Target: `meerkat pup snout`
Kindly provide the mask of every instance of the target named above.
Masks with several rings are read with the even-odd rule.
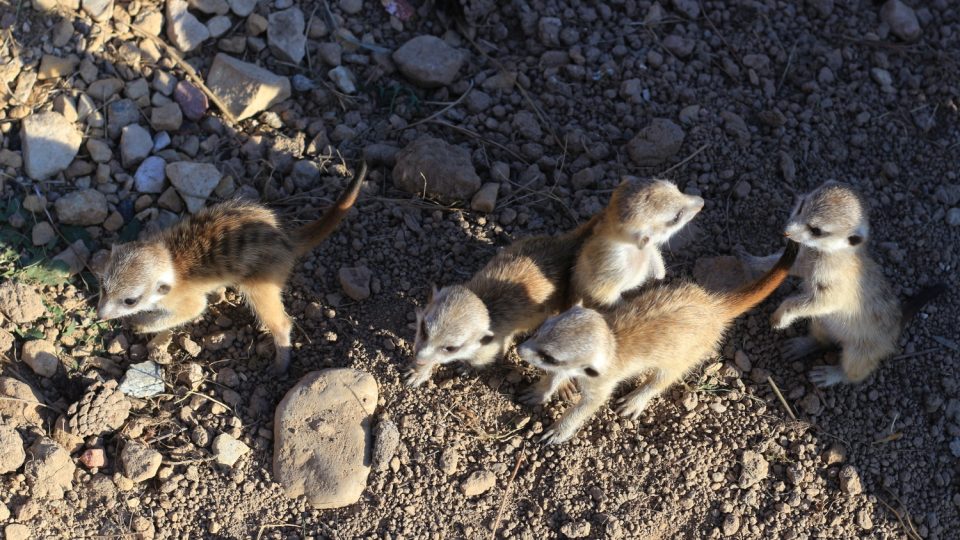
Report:
[[[548,317],[564,308],[569,294],[568,284],[576,254],[597,221],[595,217],[572,231],[553,237],[542,236],[519,240],[497,254],[467,282],[432,290],[426,307],[417,310],[417,329],[414,349],[415,359],[407,381],[410,386],[417,386],[428,380],[435,366],[461,360],[475,368],[485,367],[505,354],[517,334],[532,331]]]
[[[356,201],[367,170],[365,163],[335,204],[319,219],[298,228],[284,229],[272,210],[253,202],[229,201],[206,208],[170,228],[142,240],[114,246],[100,278],[101,285],[98,316],[101,320],[128,319],[138,332],[161,332],[177,327],[200,316],[207,308],[206,295],[222,286],[236,286],[274,339],[276,351],[273,371],[286,372],[290,358],[292,321],[283,308],[282,292],[298,258],[304,256],[331,234]]]
[[[668,388],[705,359],[715,354],[723,335],[734,319],[759,303],[773,292],[785,279],[798,251],[797,243],[789,242],[779,262],[761,278],[732,292],[718,293],[709,292],[696,284],[656,285],[604,312],[578,305],[546,321],[530,339],[518,346],[518,353],[523,360],[543,370],[545,374],[520,400],[533,404],[544,404],[567,382],[576,381],[582,393],[581,401],[566,410],[560,419],[543,434],[541,440],[549,445],[568,441],[580,428],[610,397],[618,385],[645,373],[647,378],[641,386],[621,399],[618,410],[622,415],[637,418],[651,399]]]
[[[869,376],[882,360],[895,352],[902,327],[926,303],[942,291],[942,285],[926,289],[902,308],[880,267],[871,257],[866,246],[869,235],[868,210],[862,197],[850,186],[831,181],[798,198],[784,231],[787,237],[801,244],[800,252],[790,274],[803,278],[800,292],[784,300],[772,316],[771,323],[776,330],[786,329],[799,319],[810,318],[810,335],[788,339],[783,348],[785,360],[795,361],[831,345],[841,346],[841,365],[815,367],[810,372],[810,378],[818,387],[828,387],[840,383],[859,383]],[[746,263],[756,271],[768,267],[778,256],[758,257],[745,255]]]
[[[608,307],[620,301],[624,292],[639,287],[649,280],[661,280],[666,276],[666,270],[660,247],[697,215],[704,206],[702,197],[684,194],[672,183],[666,180],[643,180],[627,176],[614,192],[609,203],[602,213],[592,234],[585,242],[577,259],[573,277],[573,301],[583,301],[589,306]]]

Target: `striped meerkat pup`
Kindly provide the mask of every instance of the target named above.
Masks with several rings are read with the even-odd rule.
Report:
[[[98,316],[101,320],[121,318],[129,320],[137,332],[159,332],[171,329],[199,317],[207,308],[207,294],[222,286],[236,286],[274,339],[276,351],[273,372],[285,373],[290,360],[292,320],[284,310],[282,292],[296,262],[330,235],[356,201],[368,168],[365,163],[335,204],[320,219],[297,228],[283,228],[273,210],[253,202],[229,201],[212,206],[146,239],[113,246],[109,259],[100,277],[101,286]]]
[[[641,386],[620,400],[619,413],[635,418],[645,409],[651,399],[668,388],[708,357],[714,353],[733,320],[765,299],[783,282],[797,255],[798,245],[790,241],[779,262],[761,278],[734,291],[726,293],[712,293],[693,283],[654,286],[608,310],[601,312],[578,305],[544,323],[532,338],[518,346],[518,353],[523,360],[545,371],[544,375],[520,400],[533,404],[544,404],[568,381],[575,380],[584,395],[577,404],[567,409],[559,420],[544,433],[541,440],[548,444],[559,444],[572,438],[584,423],[605,403],[620,384],[646,373],[648,378]]]
[[[651,280],[662,280],[667,271],[659,248],[697,215],[704,205],[702,197],[684,194],[672,183],[666,180],[643,181],[628,176],[616,189],[590,237],[586,240],[577,259],[573,275],[572,298],[573,302],[582,301],[588,306],[601,308],[612,306],[621,301],[623,293],[636,288]]]

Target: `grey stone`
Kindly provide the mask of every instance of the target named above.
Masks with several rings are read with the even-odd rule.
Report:
[[[125,476],[135,483],[139,483],[155,477],[162,463],[162,455],[157,451],[139,442],[130,441],[125,444],[123,449],[120,454],[120,464]]]
[[[92,189],[83,189],[66,194],[55,202],[55,209],[60,222],[65,224],[87,226],[101,224],[107,218],[108,212],[106,197],[99,191]]]
[[[129,99],[121,99],[110,103],[107,108],[107,131],[110,138],[115,139],[121,135],[123,128],[129,125],[138,123],[141,118],[140,112],[135,102]]]
[[[22,355],[23,361],[38,375],[45,377],[52,377],[56,374],[59,363],[56,346],[51,342],[44,340],[34,340],[26,342],[23,346]]]
[[[19,433],[11,426],[4,424],[0,424],[0,474],[5,474],[16,470],[24,463],[26,456],[23,445],[23,440]]]
[[[82,0],[81,4],[84,11],[96,22],[103,22],[110,19],[113,14],[114,4],[114,0]]]
[[[182,198],[190,213],[195,213],[204,207],[206,200],[220,182],[222,175],[213,164],[185,162],[168,163],[165,168],[166,176]]]
[[[463,148],[451,145],[441,140],[430,137],[420,137],[396,154],[396,164],[393,169],[393,181],[396,186],[410,193],[432,195],[447,201],[469,199],[481,186],[481,181],[472,164],[470,152]]]
[[[376,471],[382,471],[386,469],[391,459],[393,458],[400,441],[400,433],[398,428],[394,422],[387,417],[382,417],[378,422],[374,430],[374,444],[371,462],[371,467]]]
[[[681,127],[668,119],[658,118],[653,120],[651,124],[641,130],[632,140],[627,143],[627,152],[634,163],[640,166],[654,166],[662,163],[677,153],[683,144],[685,134]]]
[[[901,39],[908,42],[914,41],[921,36],[921,28],[915,12],[913,9],[899,0],[888,0],[882,7],[880,12],[882,20],[888,25],[893,33]]]
[[[142,193],[161,193],[163,189],[165,177],[165,170],[166,162],[161,158],[157,156],[149,156],[140,165],[136,171],[134,177],[134,186],[136,191]]]
[[[436,36],[428,35],[422,35],[411,39],[405,43],[393,53],[392,57],[401,73],[419,86],[426,88],[445,86],[453,83],[466,58],[463,52],[452,47]]]
[[[256,0],[228,0],[229,6],[234,14],[240,17],[246,17],[252,13],[256,6]]]
[[[152,150],[153,146],[153,142],[150,133],[144,128],[138,124],[131,124],[122,129],[120,142],[121,160],[124,167],[129,168],[138,164],[146,158]]]
[[[351,299],[359,301],[364,300],[370,297],[370,281],[372,277],[372,273],[369,268],[362,266],[357,267],[341,267],[339,271],[339,280],[344,291]]]
[[[31,287],[24,283],[8,280],[0,285],[0,313],[12,322],[18,324],[30,323],[46,314],[46,309],[42,302],[42,298],[35,288]]]
[[[166,0],[167,37],[180,51],[188,52],[200,46],[209,36],[209,32],[206,26],[199,21],[194,15],[188,12],[188,3],[183,0]]]
[[[27,462],[24,472],[28,482],[31,487],[33,497],[40,498],[48,498],[54,500],[62,499],[65,492],[71,490],[73,478],[76,467],[67,451],[47,437],[41,437],[30,447],[29,452],[31,459]]]
[[[236,462],[244,455],[251,450],[247,445],[231,436],[225,433],[219,435],[213,440],[212,447],[216,462],[221,465],[228,467],[233,467]]]
[[[183,119],[183,115],[179,104],[174,101],[162,106],[153,108],[151,114],[151,123],[154,129],[161,131],[175,131],[179,130]]]
[[[48,112],[31,115],[23,119],[21,129],[22,155],[26,174],[36,180],[43,180],[55,175],[68,167],[78,153],[82,138],[80,131],[61,114],[54,112]]]
[[[269,15],[267,33],[269,47],[275,56],[282,60],[296,64],[300,63],[305,54],[306,41],[304,13],[298,8],[294,7],[285,10],[274,12]]]
[[[126,372],[118,389],[125,394],[132,397],[143,398],[151,397],[164,392],[163,369],[154,362],[149,360],[141,363],[131,365]]]
[[[494,211],[496,204],[500,184],[493,182],[486,183],[476,192],[471,201],[471,209],[481,212],[489,213]]]
[[[208,88],[224,102],[230,112],[239,120],[252,116],[290,97],[290,84],[287,78],[278,76],[267,70],[252,64],[236,59],[220,52],[215,57],[206,82]]]

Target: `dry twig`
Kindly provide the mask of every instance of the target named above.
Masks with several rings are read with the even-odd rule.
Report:
[[[796,422],[797,419],[794,413],[782,394],[772,377],[768,376],[767,381],[774,391],[776,395],[784,407],[791,418]]]

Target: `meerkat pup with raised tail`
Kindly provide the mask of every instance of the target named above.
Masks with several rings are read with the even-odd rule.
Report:
[[[290,358],[292,321],[283,308],[282,292],[297,260],[309,252],[331,234],[356,201],[367,170],[365,163],[337,201],[320,219],[297,228],[284,229],[272,210],[254,202],[230,201],[211,206],[146,239],[113,246],[108,262],[100,277],[101,286],[98,316],[101,320],[121,318],[131,321],[137,332],[161,332],[177,327],[200,316],[207,308],[206,295],[222,286],[236,286],[274,339],[276,351],[273,372],[286,372]]]
[[[798,251],[797,243],[790,242],[778,263],[761,278],[732,292],[712,293],[693,283],[654,286],[604,312],[578,305],[546,321],[530,339],[518,346],[518,353],[523,360],[545,371],[544,375],[520,400],[533,404],[546,404],[560,387],[570,381],[576,381],[582,393],[581,401],[565,411],[561,418],[542,435],[541,441],[550,444],[563,443],[575,435],[580,428],[611,396],[619,384],[647,373],[647,379],[640,387],[619,400],[618,413],[633,418],[638,417],[650,400],[671,386],[704,360],[715,354],[725,332],[735,318],[757,305],[774,291],[785,279]]]
[[[784,346],[784,358],[790,361],[798,360],[833,344],[841,346],[841,366],[816,366],[810,372],[810,379],[819,387],[827,387],[841,383],[860,383],[878,367],[880,361],[894,353],[903,327],[927,302],[942,292],[943,285],[926,289],[901,307],[881,269],[870,256],[866,247],[869,234],[868,209],[862,197],[850,186],[830,181],[798,199],[783,233],[802,245],[791,274],[803,278],[800,292],[784,300],[772,316],[771,323],[776,330],[786,329],[799,319],[810,318],[810,335],[788,339]],[[759,257],[744,255],[748,265],[757,271],[768,267],[777,256]]]
[[[591,235],[585,242],[577,258],[573,276],[572,301],[583,301],[587,306],[608,307],[620,301],[624,292],[637,288],[649,280],[662,280],[666,274],[665,264],[659,248],[697,215],[704,205],[702,197],[683,194],[674,184],[666,180],[643,181],[629,176],[615,190],[609,203],[602,213]]]
[[[520,240],[499,252],[467,282],[432,290],[426,307],[417,311],[417,329],[414,349],[415,359],[407,381],[410,386],[418,386],[429,379],[435,366],[461,360],[475,368],[487,366],[506,353],[516,335],[531,331],[551,315],[565,308],[568,300],[570,275],[578,251],[599,217],[594,216],[591,220],[562,235],[534,237]]]

